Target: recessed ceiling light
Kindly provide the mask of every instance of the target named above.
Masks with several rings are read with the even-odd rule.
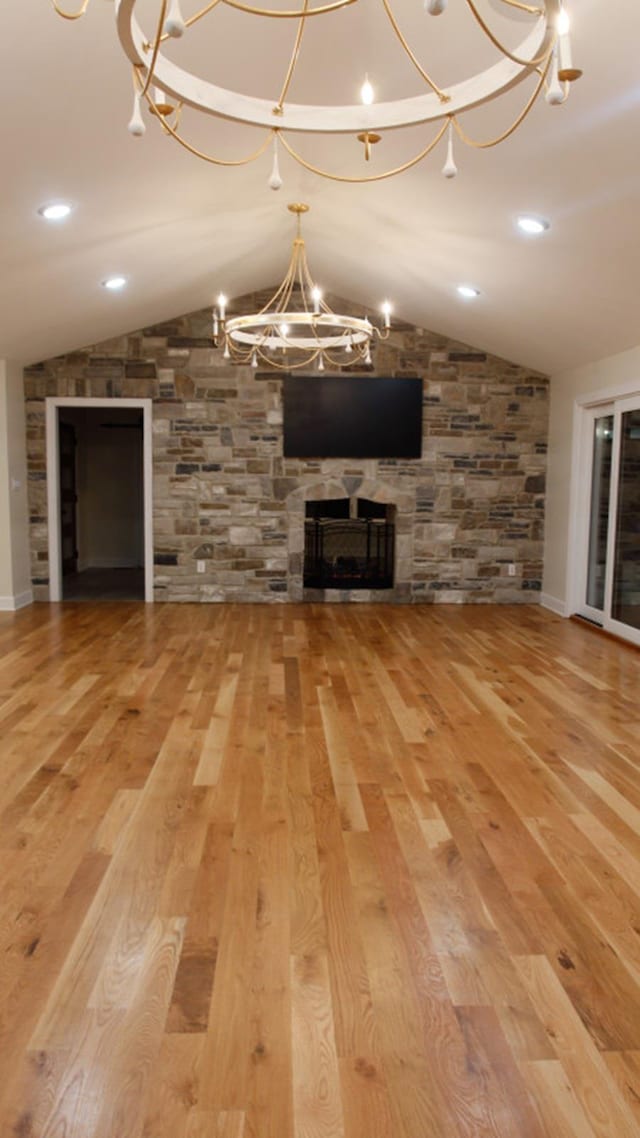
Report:
[[[476,299],[480,294],[480,290],[473,286],[462,284],[457,286],[457,291],[460,296],[465,299]]]
[[[127,283],[127,278],[120,275],[116,275],[105,279],[102,283],[104,288],[115,291],[122,289]]]
[[[42,206],[38,209],[38,213],[44,218],[49,221],[58,221],[66,219],[72,211],[72,206],[66,202],[52,202]]]
[[[520,230],[527,235],[536,236],[540,235],[550,228],[550,222],[546,219],[542,217],[534,215],[520,215],[517,219],[517,225]]]

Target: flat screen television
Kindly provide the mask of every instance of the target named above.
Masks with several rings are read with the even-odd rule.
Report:
[[[390,377],[342,375],[285,375],[283,382],[283,453],[286,458],[420,458],[422,451],[422,379],[415,377]]]

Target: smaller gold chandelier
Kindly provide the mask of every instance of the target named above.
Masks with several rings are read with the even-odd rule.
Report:
[[[383,326],[379,329],[367,319],[335,313],[324,300],[321,291],[312,279],[308,266],[304,241],[301,235],[301,216],[310,209],[306,203],[291,203],[287,209],[297,216],[296,234],[288,270],[280,286],[262,309],[255,313],[228,318],[226,314],[227,298],[220,294],[213,312],[213,338],[216,346],[224,345],[224,358],[257,368],[260,361],[280,370],[287,371],[309,367],[316,363],[319,371],[324,371],[327,365],[333,368],[372,365],[371,344],[374,337],[383,340],[389,337],[391,306],[387,300],[382,306]]]

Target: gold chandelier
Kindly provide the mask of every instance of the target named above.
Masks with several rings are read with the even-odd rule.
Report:
[[[301,235],[301,216],[309,210],[308,204],[297,202],[286,207],[298,218],[289,266],[282,283],[259,312],[227,318],[227,297],[220,293],[213,314],[213,338],[216,346],[224,346],[224,358],[257,368],[260,361],[285,372],[317,365],[318,371],[324,371],[326,364],[333,369],[372,364],[371,344],[374,337],[383,340],[389,337],[391,305],[386,300],[382,306],[383,326],[379,329],[367,319],[335,313],[326,302],[319,287],[314,282],[307,263],[305,243]]]
[[[365,0],[310,0],[271,0],[272,8],[240,0],[210,0],[186,17],[180,7],[203,0],[156,0],[152,31],[144,31],[136,17],[136,0],[115,0],[117,34],[133,69],[134,107],[128,130],[135,136],[145,134],[144,103],[165,133],[198,158],[220,166],[245,166],[273,147],[270,187],[278,190],[282,184],[278,156],[279,145],[307,171],[338,181],[356,183],[376,181],[402,172],[420,163],[443,140],[447,152],[442,172],[449,179],[458,173],[453,152],[454,138],[479,150],[496,146],[515,132],[542,94],[551,106],[566,102],[571,82],[582,74],[572,62],[565,0],[450,0],[450,5],[475,26],[495,53],[498,61],[452,85],[436,81],[405,28],[421,5],[429,17],[443,14],[449,0],[378,0],[391,43],[400,48],[421,92],[378,103],[367,75],[360,90],[360,102],[344,104],[296,103],[289,98],[294,79],[305,78],[303,59],[313,32],[346,8],[364,7]],[[223,48],[230,58],[247,41],[247,18],[253,16],[257,34],[267,26],[279,26],[285,67],[269,97],[231,89],[180,65],[172,56],[171,45],[180,40],[195,42],[202,55],[207,31],[221,41],[231,10],[242,15],[243,25]],[[381,170],[357,174],[331,171],[303,156],[294,140],[298,136],[344,135],[353,137],[367,162],[377,146],[383,155],[385,135],[405,127],[433,128],[427,140],[404,162]],[[258,148],[246,156],[230,159],[213,154],[189,141],[187,130],[192,111],[261,129],[265,135]],[[461,122],[466,111],[485,105],[531,77],[534,85],[518,115],[497,135],[487,139],[472,138]],[[524,39],[514,46],[504,42],[504,32],[496,28],[496,15],[509,15],[527,27]],[[67,12],[58,0],[50,0],[57,14],[70,21],[84,16],[91,0],[82,0],[79,9]],[[362,16],[364,30],[371,14]],[[420,34],[420,47],[429,33]],[[292,8],[278,6],[290,1]]]

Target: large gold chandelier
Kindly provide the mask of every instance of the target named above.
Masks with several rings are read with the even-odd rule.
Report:
[[[374,338],[385,340],[389,336],[391,305],[386,300],[381,307],[383,319],[381,328],[376,327],[368,318],[339,314],[332,310],[312,277],[308,266],[304,239],[301,234],[301,217],[310,207],[305,203],[295,202],[287,207],[298,218],[289,266],[281,284],[258,312],[227,317],[227,298],[220,294],[213,312],[213,338],[216,346],[224,346],[224,358],[257,368],[261,362],[284,372],[314,366],[320,371],[372,364],[371,345]]]
[[[453,149],[455,139],[481,150],[495,146],[514,133],[542,94],[551,106],[566,102],[571,84],[582,72],[573,65],[565,0],[369,0],[368,14],[364,14],[365,0],[264,0],[270,7],[240,0],[115,0],[117,34],[133,69],[134,109],[127,129],[136,137],[146,132],[142,109],[145,104],[164,133],[197,157],[219,166],[242,166],[254,161],[272,147],[271,188],[282,186],[278,156],[280,146],[300,165],[314,174],[344,182],[370,182],[393,176],[418,164],[442,142],[445,149],[444,176],[453,178],[457,172]],[[399,47],[415,92],[387,101],[376,101],[372,84],[365,74],[358,103],[293,102],[290,97],[312,57],[314,32],[327,29],[339,39],[338,12],[357,6],[362,9],[363,29],[379,10],[396,53]],[[258,36],[277,25],[286,64],[272,91],[257,96],[248,90],[234,90],[175,61],[176,41],[183,41],[182,51],[192,42],[209,59],[207,35],[218,52],[232,11],[242,16],[242,27],[222,46],[229,60],[240,54],[253,29]],[[495,62],[449,85],[425,61],[429,40],[428,17],[442,15],[448,6],[459,22],[463,18],[478,29],[484,51],[489,44]],[[188,123],[194,112],[260,129],[265,137],[249,155],[230,158],[217,155],[190,140]],[[497,135],[485,139],[473,138],[461,121],[467,112],[499,98],[529,78],[533,85],[516,115]],[[375,151],[377,161],[358,173],[330,169],[299,151],[297,137],[317,140],[322,136],[350,135],[367,162]],[[406,127],[425,128],[430,136],[420,139],[419,149],[399,164],[377,169],[378,159],[384,160],[384,136]],[[504,24],[496,26],[504,15],[513,16],[512,24],[524,26],[524,38],[515,44],[505,43]],[[81,0],[78,10],[67,11],[60,0],[51,0],[56,13],[72,21],[84,15],[91,0]],[[424,7],[426,14],[419,37],[415,35],[415,7]],[[149,28],[143,29],[135,13],[144,7]],[[331,77],[331,59],[324,66]],[[413,22],[413,37],[406,29]]]

